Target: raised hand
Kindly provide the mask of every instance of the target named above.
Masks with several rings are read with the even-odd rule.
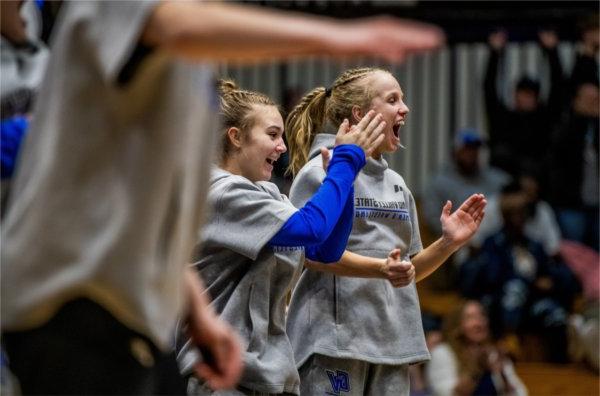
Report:
[[[349,127],[349,122],[346,118],[340,126],[336,136],[335,145],[348,144],[355,144],[361,147],[364,151],[366,156],[370,156],[375,148],[379,146],[385,137],[382,132],[386,124],[381,114],[376,114],[372,109],[362,118],[358,124]]]
[[[442,227],[442,237],[445,243],[457,249],[466,243],[475,233],[478,229],[484,216],[484,210],[487,203],[483,194],[473,194],[455,211],[451,214],[452,203],[448,200],[442,209],[442,213],[440,218]]]
[[[384,274],[385,278],[389,280],[393,287],[403,287],[412,283],[415,278],[415,269],[413,265],[410,261],[400,261],[401,253],[400,249],[394,249],[389,254],[381,270]]]

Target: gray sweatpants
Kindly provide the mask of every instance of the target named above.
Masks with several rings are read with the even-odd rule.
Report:
[[[299,392],[303,396],[331,395],[342,396],[361,396],[365,395],[384,396],[408,396],[410,388],[408,365],[395,365],[373,364],[358,360],[334,358],[314,353],[302,366],[299,371],[301,383]]]

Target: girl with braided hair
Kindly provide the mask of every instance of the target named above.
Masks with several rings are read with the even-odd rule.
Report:
[[[384,124],[381,116],[372,113],[351,129],[347,120],[340,123],[327,176],[320,187],[300,209],[296,209],[274,184],[268,182],[275,162],[287,150],[283,140],[284,124],[277,106],[264,94],[239,89],[232,81],[220,81],[220,110],[223,123],[221,157],[211,173],[208,201],[212,209],[195,253],[194,265],[205,282],[215,310],[239,332],[244,348],[244,370],[238,389],[219,394],[273,393],[299,394],[299,378],[285,326],[286,297],[299,274],[305,257],[324,263],[337,261],[343,253],[352,224],[353,202],[353,182],[371,151],[381,143]],[[189,375],[197,361],[185,344],[178,347],[180,366],[184,374]],[[199,384],[195,377],[190,377],[190,392],[198,394],[212,393],[207,384]]]
[[[401,145],[400,131],[409,111],[397,80],[387,71],[376,68],[360,68],[346,71],[327,89],[320,87],[307,94],[287,118],[286,131],[290,152],[290,171],[296,176],[289,197],[296,206],[301,206],[320,185],[325,175],[319,153],[334,142],[333,127],[346,118],[354,125],[372,111],[380,113],[386,122],[381,143],[375,149],[356,179],[353,224],[346,251],[338,262],[326,266],[308,261],[291,298],[287,325],[301,379],[301,393],[307,395],[346,392],[350,394],[407,395],[409,391],[408,364],[429,359],[422,328],[418,298],[413,280],[420,281],[437,269],[452,253],[469,240],[478,228],[484,214],[485,200],[482,194],[471,195],[453,214],[449,200],[443,207],[441,217],[443,235],[426,249],[422,249],[414,198],[400,175],[389,168],[382,154],[396,152]],[[377,278],[388,278],[390,257],[409,265],[400,266],[405,276],[400,284]]]

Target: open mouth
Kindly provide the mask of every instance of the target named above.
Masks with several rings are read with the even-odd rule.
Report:
[[[266,162],[272,166],[274,166],[276,162],[276,161],[277,160],[268,158],[267,157]]]
[[[398,139],[399,139],[399,134],[400,128],[404,125],[404,121],[400,121],[395,124],[394,124],[392,129],[393,129],[394,136]]]

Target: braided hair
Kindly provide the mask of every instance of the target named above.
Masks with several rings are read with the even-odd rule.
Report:
[[[247,134],[254,125],[255,119],[253,116],[253,111],[256,105],[271,106],[277,106],[268,96],[257,92],[244,90],[239,88],[234,81],[222,79],[218,83],[218,89],[220,96],[220,110],[219,114],[221,118],[222,132],[222,145],[221,160],[224,161],[234,149],[228,137],[227,132],[230,128],[235,127],[239,129],[243,135]]]
[[[313,90],[303,97],[299,104],[291,111],[286,120],[285,127],[290,157],[290,163],[287,172],[295,175],[308,160],[310,147],[317,133],[321,131],[326,119],[337,125],[341,124],[345,118],[351,119],[353,105],[365,109],[374,97],[374,93],[369,90],[366,79],[374,73],[379,72],[390,73],[380,68],[364,67],[348,70],[339,76],[330,88],[318,87]]]

